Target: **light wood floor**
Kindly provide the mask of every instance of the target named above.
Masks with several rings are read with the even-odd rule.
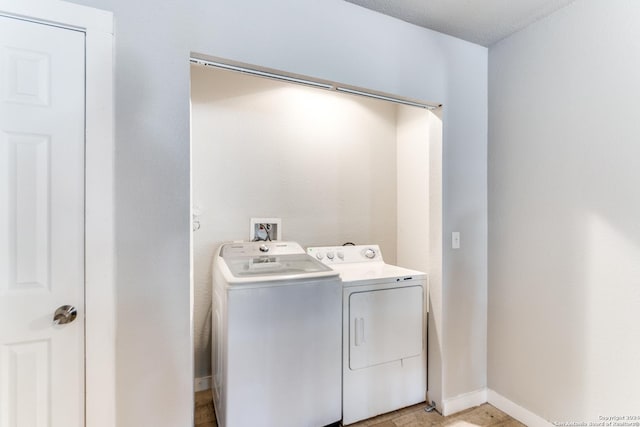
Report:
[[[424,411],[426,404],[420,404],[389,413],[348,426],[351,427],[434,427],[438,426],[463,427],[525,427],[525,426],[489,404],[484,404],[447,417],[443,417],[435,411],[428,413]],[[212,401],[211,390],[196,393],[195,402],[195,427],[217,427]]]
[[[195,393],[195,427],[217,427],[213,405],[211,390],[206,390]]]

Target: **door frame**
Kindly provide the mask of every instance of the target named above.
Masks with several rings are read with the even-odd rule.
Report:
[[[113,83],[113,13],[57,0],[0,0],[0,15],[70,28],[83,31],[86,35],[85,61],[86,65],[85,98],[85,314],[85,426],[98,427],[116,427],[115,339],[116,331],[115,253],[114,236],[114,116]]]

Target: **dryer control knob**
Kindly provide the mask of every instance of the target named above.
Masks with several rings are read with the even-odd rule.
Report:
[[[334,258],[334,253],[332,252],[327,252],[326,256],[327,256],[328,259],[333,260]]]
[[[324,256],[323,256],[322,252],[318,252],[316,253],[316,257],[318,260],[322,260]]]
[[[267,245],[263,244],[259,246],[259,250],[262,252],[267,252],[269,251],[269,247]]]
[[[365,257],[369,258],[370,259],[374,258],[376,255],[375,251],[373,249],[369,248],[367,249],[366,249],[364,253]]]

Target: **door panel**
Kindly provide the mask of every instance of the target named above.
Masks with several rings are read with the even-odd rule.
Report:
[[[83,425],[84,415],[84,113],[84,33],[76,31],[0,16],[0,427],[78,427]],[[74,322],[63,325],[53,325],[55,308],[66,304],[75,306],[79,314]]]
[[[423,290],[422,286],[405,287],[353,293],[349,296],[349,319],[350,323],[349,352],[349,368],[354,370],[420,355],[423,348]]]
[[[47,426],[47,421],[50,410],[49,402],[47,401],[48,395],[50,371],[48,362],[50,357],[49,340],[39,340],[38,341],[6,345],[3,349],[3,359],[7,361],[9,366],[7,370],[8,376],[5,380],[8,384],[9,393],[7,397],[7,407],[12,409],[6,414],[9,416],[8,425],[15,426]]]
[[[10,202],[5,204],[5,216],[9,218],[9,229],[14,231],[9,237],[9,279],[7,283],[9,290],[17,292],[29,289],[50,290],[49,269],[50,262],[49,246],[50,225],[48,221],[49,215],[49,152],[50,140],[48,136],[11,134],[7,132],[6,139],[9,163],[7,182],[9,188],[8,197]]]

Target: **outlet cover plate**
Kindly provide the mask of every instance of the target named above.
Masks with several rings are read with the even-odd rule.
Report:
[[[452,232],[452,249],[459,249],[460,247],[460,232]]]

